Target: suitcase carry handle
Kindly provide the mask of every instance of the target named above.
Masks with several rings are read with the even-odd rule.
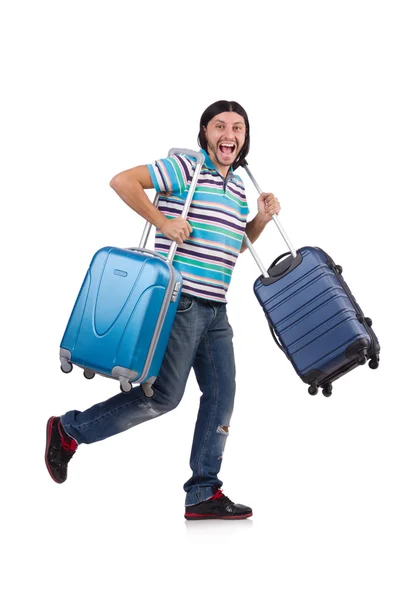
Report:
[[[197,162],[184,206],[180,216],[185,219],[187,217],[200,172],[205,160],[205,157],[203,153],[183,148],[171,148],[169,151],[168,156],[179,154],[185,154],[196,158]],[[141,248],[145,248],[152,225],[148,220],[145,225],[141,240],[139,246]],[[167,261],[172,262],[177,248],[177,242],[173,241],[171,245],[167,258]],[[157,207],[160,195],[160,193],[157,193],[152,204]]]
[[[252,255],[259,267],[264,277],[269,277],[269,275],[257,253],[253,245],[246,234],[244,236],[244,242],[247,247],[250,251]],[[295,258],[297,254],[295,249],[282,226],[280,221],[277,215],[273,215],[272,218],[281,234],[289,249],[291,254]],[[242,165],[253,183],[257,190],[260,195],[262,194],[262,190],[248,167],[248,163],[245,159]]]
[[[290,252],[286,252],[277,257],[271,264],[269,268],[269,270],[273,267],[277,265],[277,264],[280,260],[281,259],[285,257],[290,255]]]
[[[137,247],[130,247],[126,249],[132,251],[136,252],[140,252],[143,254],[147,254],[151,256],[154,256],[163,260],[164,260],[164,256],[157,252],[149,250],[145,248]]]

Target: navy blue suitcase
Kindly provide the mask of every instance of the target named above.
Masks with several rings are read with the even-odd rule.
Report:
[[[332,383],[353,369],[368,362],[370,368],[375,369],[379,366],[380,345],[372,327],[372,321],[364,315],[342,275],[342,268],[334,263],[331,257],[320,248],[304,247],[295,252],[277,217],[272,217],[291,250],[276,259],[266,272],[247,235],[244,239],[263,274],[254,282],[254,292],[264,311],[274,338],[277,344],[285,353],[303,382],[309,385],[308,392],[312,395],[317,394],[319,387],[323,388],[323,394],[328,398],[332,393]],[[246,170],[260,193],[260,189],[246,165]]]
[[[86,378],[91,379],[97,374],[119,380],[122,392],[130,391],[133,383],[147,384],[148,395],[160,369],[176,313],[183,283],[182,274],[171,264],[177,247],[176,241],[172,243],[167,258],[145,248],[151,225],[147,221],[139,248],[126,248],[106,247],[97,251],[92,259],[69,319],[60,347],[60,359],[62,372],[70,373],[74,364],[82,369]],[[169,154],[186,154],[196,157],[196,166],[182,215],[186,219],[204,159],[204,154],[184,149],[171,149]],[[153,201],[156,206],[159,197],[158,193]]]

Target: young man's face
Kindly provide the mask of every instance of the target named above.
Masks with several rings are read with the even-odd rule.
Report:
[[[246,127],[244,118],[235,112],[225,112],[217,115],[208,123],[206,128],[204,128],[208,146],[208,153],[212,161],[219,171],[225,176],[231,166],[238,156],[245,141],[246,133]]]

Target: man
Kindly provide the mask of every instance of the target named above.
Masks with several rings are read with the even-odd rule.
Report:
[[[235,174],[235,169],[242,164],[249,151],[249,121],[245,111],[237,102],[219,101],[206,108],[201,118],[198,141],[205,159],[187,221],[180,216],[195,167],[195,159],[186,155],[176,155],[149,165],[136,167],[116,175],[109,183],[126,204],[157,227],[155,250],[166,255],[173,240],[179,244],[173,264],[183,275],[183,289],[170,338],[159,374],[154,384],[137,386],[128,393],[121,393],[82,412],[70,411],[61,417],[51,417],[47,424],[46,464],[52,478],[60,484],[66,480],[68,463],[80,443],[92,443],[118,433],[176,408],[182,398],[189,373],[193,367],[202,394],[194,435],[190,461],[193,476],[183,485],[186,493],[185,519],[242,519],[252,516],[251,508],[233,502],[221,492],[222,481],[218,478],[233,409],[235,389],[235,369],[231,328],[226,315],[226,294],[237,257],[244,250],[243,237],[245,231],[252,242],[257,239],[274,214],[278,214],[281,206],[273,194],[262,194],[258,200],[258,214],[247,224],[248,209],[242,179]],[[144,190],[154,188],[161,193],[157,208],[151,203]]]

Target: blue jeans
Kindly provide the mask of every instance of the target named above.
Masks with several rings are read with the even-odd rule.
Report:
[[[223,484],[218,477],[233,409],[235,390],[235,365],[232,339],[233,332],[227,318],[226,304],[217,302],[205,302],[191,296],[182,295],[160,371],[151,391],[139,384],[128,393],[121,393],[82,412],[70,411],[61,417],[62,424],[67,433],[76,440],[78,444],[96,442],[126,430],[134,426],[164,414],[177,407],[183,396],[187,380],[192,367],[202,394],[194,434],[190,460],[192,476],[184,485],[187,506],[206,500],[214,494],[213,486],[219,488]]]

